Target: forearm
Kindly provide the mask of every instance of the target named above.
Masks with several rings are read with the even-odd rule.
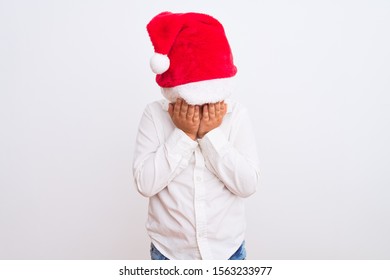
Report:
[[[171,140],[158,147],[156,151],[145,154],[137,160],[134,166],[134,177],[137,188],[140,193],[145,196],[148,197],[152,196],[156,194],[166,187],[173,178],[180,173],[183,169],[187,167],[193,150],[193,146],[189,145],[191,143],[181,142],[176,142],[173,151],[171,142],[175,142]]]
[[[231,192],[241,197],[247,197],[255,192],[259,181],[260,174],[257,159],[257,152],[254,145],[251,141],[247,141],[246,146],[246,153],[241,152],[240,150],[231,143],[228,140],[219,128],[218,128],[205,135],[203,139],[199,141],[203,153],[208,164],[217,177],[220,179]],[[247,152],[252,149],[252,153]]]

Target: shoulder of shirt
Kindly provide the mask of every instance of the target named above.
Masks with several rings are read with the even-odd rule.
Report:
[[[158,100],[148,103],[146,106],[145,111],[155,111],[153,112],[160,111],[168,111],[168,107],[169,103],[167,100],[163,99],[159,100]]]
[[[240,103],[232,99],[228,99],[224,102],[228,105],[228,113],[236,113],[242,111],[246,111],[246,108]]]

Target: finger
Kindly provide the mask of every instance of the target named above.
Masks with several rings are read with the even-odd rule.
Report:
[[[199,121],[200,116],[199,111],[200,113],[200,109],[198,105],[196,105],[194,110],[194,114],[193,119],[195,122]]]
[[[170,103],[168,108],[168,112],[171,117],[173,116],[174,105]]]
[[[208,104],[204,104],[206,105],[203,105],[203,114],[202,119],[207,120],[205,121],[209,120],[209,111]]]
[[[225,113],[225,105],[224,101],[221,101],[220,104],[220,115],[222,115],[222,117]]]
[[[195,109],[195,106],[191,105],[188,106],[187,115],[187,119],[188,119],[192,120],[193,118],[194,113]]]
[[[182,100],[181,108],[180,113],[183,117],[186,117],[188,109],[188,103],[184,100]]]
[[[182,101],[179,97],[176,101],[175,105],[174,106],[174,113],[177,117],[179,115],[181,107]]]
[[[211,118],[215,118],[215,104],[211,103],[212,104],[208,104],[209,117]]]
[[[223,114],[224,116],[227,112],[228,104],[226,104],[223,100],[223,108],[222,112],[223,110]]]
[[[215,103],[215,115],[218,116],[219,116],[220,112],[220,102],[216,102],[218,103]]]

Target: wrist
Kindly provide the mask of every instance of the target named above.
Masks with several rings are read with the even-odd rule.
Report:
[[[206,129],[208,130],[199,131],[197,134],[197,138],[201,138],[200,139],[204,137],[210,130],[211,132],[211,129]]]
[[[184,133],[194,141],[196,140],[197,136],[196,134],[188,133],[186,132]]]
[[[197,134],[197,138],[202,139],[210,130],[206,131],[204,131]]]

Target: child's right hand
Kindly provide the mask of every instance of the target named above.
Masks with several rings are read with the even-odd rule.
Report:
[[[180,129],[189,136],[192,140],[196,140],[199,128],[200,122],[200,109],[199,105],[189,105],[184,99],[178,98],[174,104],[169,104],[168,112],[172,120],[176,127]]]

